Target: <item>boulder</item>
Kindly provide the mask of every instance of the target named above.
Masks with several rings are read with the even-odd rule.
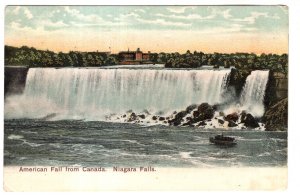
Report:
[[[159,117],[159,121],[164,121],[165,119],[165,117]]]
[[[211,107],[215,110],[220,110],[221,106],[221,104],[216,104]]]
[[[181,120],[173,120],[173,122],[172,120],[170,124],[176,126],[180,125],[181,124]]]
[[[140,118],[145,119],[145,115],[143,114],[138,115]]]
[[[207,103],[203,103],[199,105],[197,110],[201,113],[204,112],[209,109],[213,107],[211,106]]]
[[[191,117],[187,117],[186,120],[188,121],[192,121],[193,118]]]
[[[199,108],[197,109],[200,114],[199,115],[201,116],[199,116],[202,120],[211,119],[213,118],[215,110],[214,110],[212,106],[207,103],[203,103],[197,107]]]
[[[230,114],[228,114],[225,118],[226,121],[230,121],[231,120],[235,122],[238,120],[239,116],[235,111],[234,113]]]
[[[170,120],[169,119],[169,124],[172,125],[177,126],[181,124],[182,120],[182,118],[186,116],[188,113],[186,111],[182,111],[176,114],[174,119]]]
[[[200,112],[198,111],[194,111],[193,114],[194,119],[195,118],[199,116],[200,114]]]
[[[157,116],[153,116],[152,119],[153,120],[157,120]]]
[[[186,111],[182,111],[180,112],[175,115],[175,119],[181,119],[187,115],[188,113]]]
[[[234,121],[230,120],[228,122],[228,127],[234,127],[238,126]]]
[[[223,124],[224,124],[224,121],[220,119],[218,119],[218,123]]]
[[[204,121],[201,121],[199,124],[199,126],[204,126],[208,124]]]
[[[128,122],[131,122],[137,120],[137,116],[134,112],[130,114],[132,115],[129,116]]]
[[[192,105],[191,105],[186,108],[186,112],[190,113],[190,112],[198,107],[196,106],[198,105],[194,104]]]
[[[244,123],[246,127],[255,128],[259,127],[259,125],[255,118],[249,113],[245,115],[242,115],[241,119],[241,123]]]

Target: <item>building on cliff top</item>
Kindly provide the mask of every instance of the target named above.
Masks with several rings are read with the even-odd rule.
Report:
[[[128,51],[123,51],[119,52],[119,54],[120,64],[129,65],[134,64],[138,65],[139,64],[150,64],[154,63],[150,61],[150,56],[151,54],[149,50],[148,53],[142,53],[144,52],[140,51],[140,48],[136,48],[138,49],[135,51],[130,51],[128,48]]]

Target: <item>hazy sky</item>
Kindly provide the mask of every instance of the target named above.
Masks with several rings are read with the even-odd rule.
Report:
[[[5,44],[15,46],[25,45],[43,49],[66,52],[71,50],[84,51],[108,51],[117,52],[128,49],[135,50],[138,46],[142,51],[163,52],[178,52],[182,53],[189,49],[206,52],[223,52],[228,53],[235,52],[274,53],[288,53],[288,8],[283,6],[7,6],[5,12]]]

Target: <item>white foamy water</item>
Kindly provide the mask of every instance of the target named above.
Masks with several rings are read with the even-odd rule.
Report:
[[[241,104],[241,109],[246,110],[252,114],[254,116],[259,117],[263,116],[264,112],[264,97],[269,75],[269,71],[262,71],[258,70],[256,71],[252,71],[250,75],[246,78],[246,83],[243,89],[240,100]]]
[[[227,79],[231,69],[219,70],[170,70],[140,69],[91,69],[69,68],[58,69],[52,68],[31,68],[28,73],[24,93],[20,96],[12,96],[6,99],[5,106],[5,118],[31,118],[44,117],[50,114],[56,113],[50,116],[59,119],[83,119],[102,120],[104,115],[115,113],[123,113],[129,110],[137,112],[141,112],[146,109],[153,113],[167,113],[176,110],[184,109],[188,105],[206,102],[210,104],[222,103],[222,95],[226,89]]]

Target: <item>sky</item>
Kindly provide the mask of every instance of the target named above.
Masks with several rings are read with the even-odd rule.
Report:
[[[18,47],[24,45],[38,49],[67,52],[72,51],[110,51],[114,53],[126,50],[135,50],[139,48],[144,52],[176,52],[183,53],[188,50],[209,53],[217,52],[224,53],[246,52],[259,54],[264,53],[288,53],[288,8],[284,6],[7,6],[5,10],[5,44]]]

